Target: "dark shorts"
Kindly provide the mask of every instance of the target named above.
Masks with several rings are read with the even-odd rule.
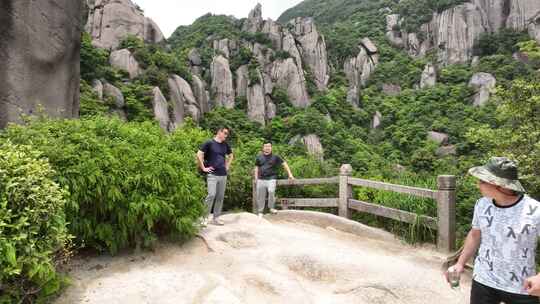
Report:
[[[486,286],[477,282],[473,280],[471,291],[471,297],[470,304],[499,304],[502,302],[506,304],[539,304],[540,302],[539,298],[537,297],[525,295],[510,293]]]

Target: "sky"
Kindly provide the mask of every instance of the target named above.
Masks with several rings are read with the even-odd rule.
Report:
[[[146,16],[152,18],[159,26],[166,37],[170,36],[179,25],[189,25],[199,17],[207,13],[217,14],[232,15],[238,18],[243,18],[247,17],[250,11],[255,7],[257,3],[261,3],[262,7],[262,13],[264,19],[270,18],[275,20],[287,9],[294,6],[303,0],[189,0],[134,0],[144,11]]]

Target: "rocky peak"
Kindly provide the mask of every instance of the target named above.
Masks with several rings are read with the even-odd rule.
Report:
[[[313,18],[298,17],[291,21],[292,29],[294,35],[299,46],[299,50],[303,60],[307,65],[311,71],[318,89],[321,90],[326,90],[329,79],[329,72],[327,54],[326,45],[324,37],[318,32]]]
[[[262,7],[260,3],[258,3],[255,7],[249,14],[247,19],[246,20],[243,25],[242,30],[247,32],[254,33],[260,31],[263,22],[262,15]]]
[[[109,49],[116,49],[120,44],[129,34],[140,38],[149,43],[157,43],[163,41],[164,37],[160,29],[154,21],[149,18],[145,17],[139,7],[130,0],[92,0],[88,2],[89,11],[88,20],[85,29],[92,37],[94,46]]]
[[[439,13],[435,13],[431,21],[421,26],[420,31],[421,35],[414,33],[408,33],[399,29],[400,21],[399,15],[387,15],[387,37],[392,44],[399,47],[405,47],[411,56],[423,56],[431,49],[437,49],[439,63],[443,65],[458,63],[468,63],[472,58],[472,53],[474,44],[481,34],[488,32],[495,32],[503,28],[511,28],[519,31],[528,30],[530,35],[540,43],[540,1],[536,0],[471,0],[471,1],[451,8]],[[425,38],[420,40],[420,36]]]
[[[367,82],[367,81],[376,68],[379,59],[378,50],[374,43],[368,38],[363,38],[358,45],[359,51],[357,56],[345,60],[344,67],[344,72],[349,83],[349,87],[347,97],[348,102],[355,106],[359,106],[359,96],[360,90]]]

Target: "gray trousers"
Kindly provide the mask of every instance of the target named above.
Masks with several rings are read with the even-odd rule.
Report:
[[[274,179],[270,180],[266,180],[258,179],[256,184],[257,190],[257,201],[258,213],[263,213],[265,206],[265,202],[268,192],[268,208],[273,209],[275,208],[275,200],[276,180]]]
[[[208,174],[207,179],[207,188],[208,194],[205,200],[205,202],[207,209],[206,216],[210,216],[208,215],[213,212],[214,218],[218,218],[221,214],[222,210],[224,197],[226,186],[227,176],[217,176],[212,174]]]

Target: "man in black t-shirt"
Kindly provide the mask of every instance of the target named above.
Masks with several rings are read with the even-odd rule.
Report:
[[[257,194],[258,216],[261,217],[265,207],[266,194],[268,191],[268,206],[271,213],[276,213],[275,204],[275,194],[277,174],[278,167],[282,165],[285,170],[287,171],[289,179],[294,179],[294,178],[288,165],[279,156],[272,154],[272,144],[268,142],[269,143],[264,143],[263,147],[262,154],[258,155],[255,162],[255,174]]]
[[[201,145],[197,154],[198,166],[207,176],[207,180],[208,194],[205,200],[207,208],[207,212],[201,224],[205,227],[208,223],[208,218],[213,208],[213,223],[217,225],[225,225],[219,218],[221,214],[227,179],[227,173],[230,169],[231,164],[233,160],[232,148],[225,142],[230,132],[229,128],[223,127],[218,130],[214,138],[205,142]]]

